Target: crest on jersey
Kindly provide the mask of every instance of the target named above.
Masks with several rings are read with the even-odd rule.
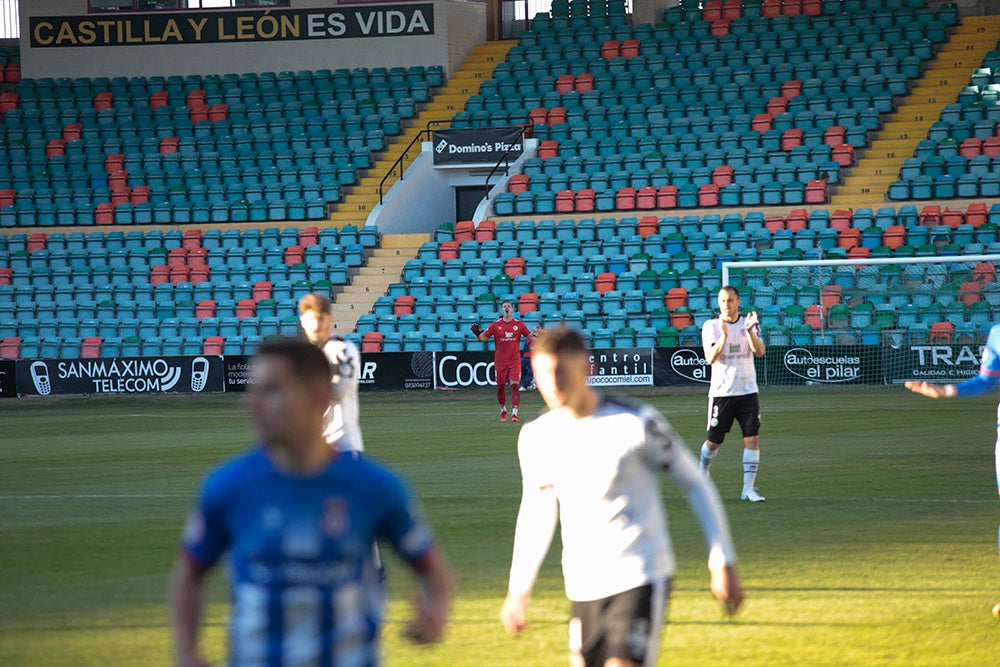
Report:
[[[348,531],[350,527],[350,518],[346,502],[343,498],[335,497],[326,500],[321,519],[322,526],[325,533],[331,536],[341,535]]]

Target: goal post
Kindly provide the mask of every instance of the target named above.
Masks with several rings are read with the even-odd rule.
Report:
[[[912,379],[955,383],[978,373],[981,347],[992,325],[1000,320],[1000,285],[996,277],[1000,254],[972,254],[968,255],[798,260],[726,261],[721,264],[721,283],[739,288],[744,311],[757,310],[769,351],[758,363],[758,380],[767,385],[828,385],[857,384],[895,386]]]

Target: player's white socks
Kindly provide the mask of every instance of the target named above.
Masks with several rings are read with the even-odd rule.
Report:
[[[759,450],[744,449],[743,456],[744,477],[743,490],[744,495],[755,489],[755,483],[759,462],[760,454]]]
[[[700,452],[700,469],[705,472],[708,472],[716,455],[718,450],[711,450],[708,446],[707,440],[702,446]]]

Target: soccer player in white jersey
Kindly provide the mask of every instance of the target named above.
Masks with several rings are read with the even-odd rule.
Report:
[[[1000,382],[1000,324],[992,326],[982,353],[979,374],[961,383],[943,385],[924,382],[910,381],[905,383],[906,388],[921,395],[936,399],[975,396],[995,389]],[[1000,493],[1000,405],[998,405],[997,418],[997,437],[995,443],[995,464],[997,487]],[[1000,620],[1000,601],[993,608],[993,615]],[[998,529],[998,548],[1000,548],[1000,529]]]
[[[700,473],[692,454],[670,425],[651,407],[607,395],[588,386],[589,352],[580,333],[563,325],[541,334],[533,348],[532,361],[536,385],[549,411],[521,428],[518,445],[522,482],[522,497],[516,525],[508,591],[499,616],[508,633],[525,630],[530,595],[558,521],[561,526],[562,562],[566,594],[572,604],[569,641],[571,667],[636,667],[656,664],[671,576],[676,568],[661,497],[659,471],[665,468],[673,480],[684,490],[701,524],[710,550],[711,591],[733,614],[741,606],[743,595],[736,567],[736,555],[722,503],[709,477]]]
[[[744,475],[741,500],[760,503],[766,499],[758,493],[755,486],[760,457],[759,447],[760,411],[754,357],[762,357],[765,352],[765,345],[761,337],[757,311],[741,316],[739,293],[735,287],[723,286],[718,293],[720,317],[707,320],[702,327],[702,341],[706,360],[711,366],[707,434],[700,453],[700,467],[707,474],[715,457],[734,421],[738,421],[742,431],[744,446],[743,459]]]
[[[355,344],[332,334],[333,322],[331,301],[326,297],[315,292],[302,297],[298,304],[300,324],[308,340],[313,344],[321,348],[334,368],[339,368],[340,372],[334,375],[332,384],[333,392],[330,406],[325,416],[324,435],[328,443],[343,451],[356,454],[365,451],[359,421],[360,412],[358,390],[358,381],[360,374],[360,352]]]
[[[199,633],[208,572],[228,553],[232,597],[228,665],[233,666],[379,665],[378,637],[382,618],[383,588],[370,556],[372,539],[385,538],[416,574],[421,584],[405,634],[414,642],[433,642],[442,639],[452,592],[452,576],[410,492],[397,475],[363,457],[348,456],[330,447],[323,436],[323,416],[331,400],[331,369],[320,349],[301,340],[265,341],[253,361],[254,379],[247,401],[260,444],[218,467],[206,477],[197,505],[188,520],[170,584],[170,607],[177,667],[201,667],[207,664],[199,655]]]

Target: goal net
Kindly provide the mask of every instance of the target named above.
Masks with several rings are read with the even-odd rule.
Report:
[[[855,384],[896,386],[910,379],[955,383],[977,374],[981,349],[992,324],[1000,321],[1000,286],[997,282],[996,269],[1000,254],[816,260],[791,260],[728,262],[722,264],[722,282],[739,288],[744,311],[758,310],[768,351],[758,363],[758,381],[770,385],[832,385]]]

